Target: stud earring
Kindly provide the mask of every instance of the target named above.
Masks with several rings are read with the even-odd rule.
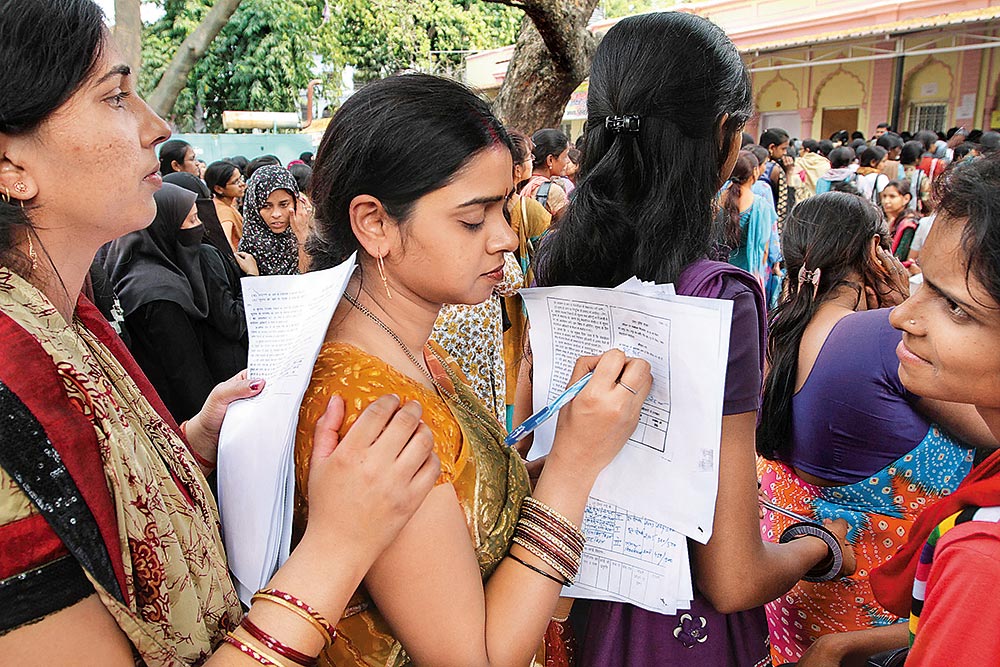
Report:
[[[383,256],[379,248],[377,259],[377,268],[388,298],[391,300],[393,297],[388,285],[387,277],[385,273]]]
[[[24,194],[28,191],[27,185],[19,181],[14,184],[14,190],[19,193]]]

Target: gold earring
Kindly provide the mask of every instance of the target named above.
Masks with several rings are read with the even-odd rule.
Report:
[[[38,266],[38,256],[33,246],[32,235],[32,231],[29,227],[27,231],[28,245],[28,253],[31,263],[31,271],[33,272],[37,270]]]
[[[10,200],[11,200],[9,191],[6,186],[2,186],[4,191],[0,194],[0,199],[2,199],[5,204],[10,204]]]
[[[393,297],[388,285],[388,283],[384,268],[384,260],[380,249],[379,248],[377,259],[377,268],[388,298],[391,300]]]

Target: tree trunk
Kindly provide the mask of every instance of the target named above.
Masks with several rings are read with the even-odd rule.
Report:
[[[590,63],[598,41],[586,28],[589,20],[599,0],[485,0],[520,8],[526,15],[506,75],[494,104],[494,109],[505,123],[529,133],[545,127],[559,127],[565,107],[572,93],[589,74]]]
[[[125,62],[132,68],[133,80],[138,80],[139,71],[141,64],[142,34],[142,23],[140,9],[141,0],[115,0],[114,4],[115,16],[113,30],[113,36],[120,49]]]
[[[188,35],[181,45],[161,77],[156,87],[149,97],[148,102],[155,112],[165,118],[169,115],[180,93],[187,83],[187,76],[196,63],[207,51],[211,43],[226,24],[242,0],[216,0],[215,4],[195,30]]]

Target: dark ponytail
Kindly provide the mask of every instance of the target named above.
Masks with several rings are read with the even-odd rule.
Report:
[[[165,176],[176,171],[172,166],[175,161],[178,164],[184,164],[187,152],[191,148],[190,144],[182,140],[176,139],[172,139],[163,143],[159,148],[160,173]]]
[[[729,180],[731,184],[727,189],[722,198],[722,209],[724,216],[724,242],[731,248],[739,248],[741,236],[739,200],[743,193],[743,187],[751,187],[754,176],[754,172],[760,164],[752,152],[743,150],[739,154]]]
[[[870,241],[878,235],[882,247],[888,250],[888,230],[882,212],[863,197],[841,192],[828,192],[802,201],[793,208],[786,220],[782,234],[782,248],[788,272],[787,290],[773,314],[769,328],[767,358],[770,370],[765,380],[761,417],[756,439],[757,451],[763,457],[771,460],[787,456],[792,440],[792,400],[797,382],[799,349],[804,331],[818,308],[839,287],[849,285],[857,290],[859,300],[865,297],[862,286],[878,284],[870,258]],[[809,281],[798,283],[800,269],[812,276],[819,272],[818,286]],[[861,277],[861,284],[852,283],[849,279],[854,274]]]
[[[592,62],[585,144],[577,188],[557,231],[549,236],[538,253],[539,284],[613,286],[634,275],[645,280],[672,282],[686,265],[708,254],[715,240],[714,209],[718,188],[729,175],[720,172],[735,144],[738,148],[743,127],[751,111],[750,77],[735,46],[717,26],[702,17],[674,12],[656,12],[623,19],[607,32]],[[615,131],[606,127],[607,116],[639,115],[638,133]]]
[[[532,159],[533,167],[537,168],[546,166],[547,159],[550,155],[558,158],[569,145],[569,139],[562,131],[550,128],[546,128],[537,131],[532,135],[531,140],[533,145],[532,152]]]

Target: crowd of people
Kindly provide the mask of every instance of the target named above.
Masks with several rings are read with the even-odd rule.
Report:
[[[333,116],[318,151],[284,165],[273,155],[205,162],[141,101],[93,0],[0,0],[0,56],[9,68],[0,86],[0,661],[26,665],[528,666],[561,667],[930,665],[1000,663],[991,585],[1000,574],[1000,194],[1000,135],[996,131],[900,134],[881,123],[872,138],[840,132],[820,142],[768,127],[756,139],[743,131],[753,112],[749,74],[735,46],[717,26],[693,14],[666,12],[626,18],[607,31],[592,60],[586,129],[576,142],[555,127],[526,132],[504,126],[479,95],[449,78],[402,74],[363,86]],[[531,438],[508,448],[504,436],[531,413],[532,362],[521,287],[568,285],[613,287],[632,277],[673,285],[679,294],[734,302],[722,412],[720,474],[712,539],[689,549],[695,596],[689,608],[668,616],[616,601],[561,599],[579,569],[586,539],[580,528],[591,486],[633,433],[652,380],[648,363],[617,350],[578,360],[571,382],[593,373],[585,389],[561,411],[550,455],[526,465]],[[264,391],[265,379],[246,377],[248,340],[240,280],[245,276],[298,274],[336,266],[354,255],[358,266],[328,328],[302,404],[294,443],[295,505],[291,555],[246,609],[231,583],[211,484],[226,406]]]

